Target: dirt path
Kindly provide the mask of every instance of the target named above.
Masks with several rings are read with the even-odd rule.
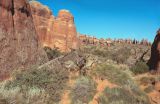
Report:
[[[105,89],[106,87],[113,88],[118,86],[111,83],[107,80],[95,80],[98,85],[97,86],[97,93],[95,95],[93,99],[89,104],[98,104],[98,98]]]
[[[148,95],[150,99],[151,103],[152,104],[160,104],[160,93],[156,91],[154,91],[148,94]]]
[[[111,83],[107,80],[95,79],[94,77],[95,82],[96,80],[97,86],[97,92],[94,97],[92,101],[91,100],[89,104],[98,104],[98,99],[101,94],[105,89],[106,87],[113,88],[118,86],[116,85]],[[70,91],[68,88],[65,92],[64,90],[64,94],[62,95],[62,99],[60,103],[61,104],[71,104],[71,100],[69,96],[70,92]],[[69,87],[73,87],[73,86],[75,82],[75,80],[74,80],[71,78],[70,78],[68,83]]]
[[[71,104],[71,101],[69,97],[70,91],[68,90],[69,91],[65,91],[62,97],[61,103],[59,104]]]
[[[71,100],[69,96],[71,95],[69,95],[70,93],[70,89],[66,89],[68,90],[65,90],[63,96],[62,94],[62,99],[60,103],[61,104],[71,104]],[[75,82],[76,81],[71,78],[72,74],[70,72],[70,77],[68,83],[69,87],[73,87],[73,86]]]
[[[157,76],[157,79],[160,75],[156,74],[144,73],[146,74],[141,74],[134,77],[135,80],[140,84],[140,88],[144,91],[145,87],[146,88],[151,84],[152,86],[152,83],[149,83],[146,85],[141,84],[141,80],[143,77],[150,78],[156,78]],[[152,104],[160,104],[160,92],[155,90],[153,90],[153,91],[147,94],[151,103]],[[154,88],[154,85],[153,86]]]

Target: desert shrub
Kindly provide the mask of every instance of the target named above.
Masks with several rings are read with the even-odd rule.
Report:
[[[153,77],[146,77],[148,76],[140,78],[140,84],[143,85],[148,85],[153,83],[157,80]]]
[[[87,77],[81,77],[77,79],[75,84],[72,90],[71,89],[71,94],[72,104],[88,104],[90,100],[91,101],[92,100],[96,92],[96,84],[91,78]]]
[[[131,67],[131,71],[135,74],[140,74],[145,73],[149,71],[149,68],[145,62],[141,61],[140,61],[135,64],[135,65]]]
[[[151,85],[144,89],[145,92],[148,93],[152,92],[154,89],[155,88]]]
[[[112,52],[111,59],[117,62],[118,63],[124,64],[127,60],[129,57],[131,53],[130,54],[130,49],[126,48],[119,48],[121,49],[116,50],[118,51]]]
[[[129,72],[127,70],[123,70],[122,66],[121,69],[117,66],[116,65],[106,64],[101,64],[97,66],[92,72],[93,75],[101,78],[102,79],[106,79],[112,82],[113,83],[114,83],[121,86],[126,85],[132,83],[134,83],[131,77]]]
[[[106,79],[111,82],[117,85],[121,88],[126,91],[131,91],[133,94],[134,95],[140,98],[143,98],[145,95],[145,93],[139,88],[137,83],[133,80],[131,72],[130,73],[129,69],[124,68],[119,66],[119,65],[106,64],[103,64],[99,65],[94,69],[92,73],[93,75],[102,79]],[[123,104],[123,102],[121,103]]]
[[[51,100],[56,102],[60,101],[61,95],[63,93],[63,89],[66,87],[66,83],[68,79],[68,73],[65,69],[61,69],[55,68],[48,70],[50,69],[42,68],[41,69],[35,68],[31,68],[33,69],[20,71],[15,72],[15,74],[13,76],[14,79],[6,84],[6,88],[10,89],[11,88],[20,87],[23,91],[23,89],[27,90],[34,87],[45,90],[45,92],[49,95],[50,99]]]
[[[8,89],[7,89],[1,85],[0,90],[0,104],[14,104],[12,103],[17,104],[52,104],[47,102],[51,102],[48,100],[50,100],[48,95],[46,94],[44,90],[37,88],[29,88],[28,90],[24,90],[23,88],[23,91],[20,87],[16,87]]]
[[[49,59],[51,60],[55,58],[60,56],[61,55],[63,54],[57,49],[52,49],[48,47],[44,47],[45,52],[46,52]]]
[[[138,96],[133,93],[135,92],[132,92],[126,89],[122,88],[109,88],[107,87],[99,98],[98,100],[100,104],[149,104],[149,102],[147,96],[143,95],[145,96]]]

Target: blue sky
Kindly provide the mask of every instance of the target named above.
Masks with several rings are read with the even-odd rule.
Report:
[[[143,38],[147,38],[149,41],[153,41],[154,38],[156,34],[156,32],[160,26],[160,0],[37,0],[46,5],[52,10],[54,15],[58,15],[57,14],[60,9],[66,9],[70,11],[74,16],[75,18],[75,22],[77,29],[78,32],[83,34],[87,34],[98,37],[99,38],[135,38],[139,40]]]

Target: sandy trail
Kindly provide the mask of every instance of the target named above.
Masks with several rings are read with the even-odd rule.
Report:
[[[66,89],[68,90],[65,90],[63,96],[62,94],[62,99],[60,103],[61,104],[71,104],[71,100],[69,96],[71,95],[69,95],[70,93],[70,89]],[[70,75],[70,76],[68,84],[70,88],[73,87],[73,86],[75,82],[76,81],[71,78],[72,74],[71,72]]]
[[[113,88],[118,86],[111,83],[107,80],[95,80],[98,85],[97,86],[97,92],[94,97],[93,100],[88,104],[98,104],[98,99],[101,94],[105,89],[106,87]]]
[[[68,90],[69,91],[65,91],[62,97],[61,103],[59,104],[71,104],[71,101],[69,97],[70,91]]]
[[[97,91],[92,101],[89,102],[89,104],[98,104],[98,99],[101,94],[105,89],[106,87],[113,88],[118,86],[116,85],[111,83],[107,80],[95,79],[94,77],[95,82],[96,80],[97,86]],[[69,88],[68,90],[64,91],[64,93],[62,97],[62,99],[60,103],[61,104],[71,104],[71,100],[69,96],[70,92]],[[76,81],[70,78],[68,84],[71,88],[74,84],[75,82]]]

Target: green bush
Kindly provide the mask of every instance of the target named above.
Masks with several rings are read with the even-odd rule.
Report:
[[[116,85],[122,86],[127,85],[131,83],[135,83],[134,82],[131,77],[129,72],[127,70],[123,70],[123,68],[119,69],[121,68],[118,68],[118,66],[109,64],[101,64],[97,66],[92,72],[93,75],[98,77],[102,79],[106,79],[113,83],[118,84]]]
[[[145,96],[139,96],[135,95],[135,93],[130,91],[126,89],[120,88],[106,88],[102,94],[99,98],[98,100],[100,104],[150,104],[148,99],[147,96],[143,95]]]
[[[58,50],[56,49],[52,49],[49,47],[44,47],[45,52],[47,53],[48,59],[52,60],[53,59],[60,56],[61,55],[63,54]]]
[[[48,93],[50,97],[50,100],[57,102],[60,101],[63,90],[66,86],[66,84],[68,80],[68,72],[64,69],[62,69],[54,68],[50,70],[45,68],[37,69],[39,68],[31,68],[33,69],[26,70],[15,72],[14,76],[13,77],[14,79],[7,84],[5,87],[11,89],[9,88],[19,87],[23,89],[28,90],[28,89],[36,87],[37,88],[44,89],[46,93]]]
[[[96,92],[96,84],[91,78],[87,77],[81,77],[77,79],[75,84],[72,90],[71,89],[71,94],[72,104],[88,104],[90,100],[91,101],[92,100]]]
[[[131,67],[131,71],[135,74],[141,74],[145,73],[149,71],[149,68],[145,62],[140,61],[135,64],[135,65]]]

